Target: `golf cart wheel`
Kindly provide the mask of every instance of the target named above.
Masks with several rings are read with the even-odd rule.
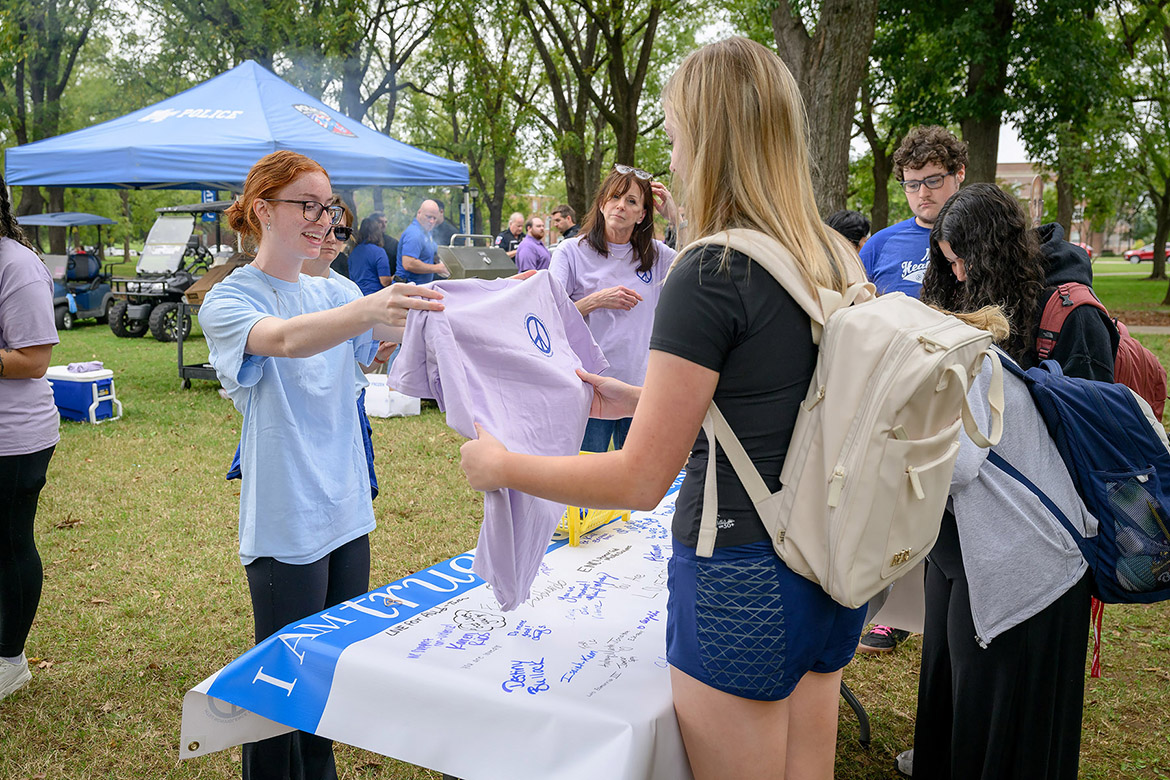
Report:
[[[123,338],[133,338],[142,337],[148,329],[148,323],[141,320],[132,320],[127,317],[127,309],[129,304],[125,301],[115,301],[109,312],[108,324],[111,330],[116,336]]]
[[[74,322],[74,316],[69,310],[67,305],[62,304],[55,307],[55,321],[57,330],[68,330],[72,329]]]
[[[106,301],[104,308],[104,313],[96,318],[97,324],[104,324],[109,323],[111,312],[116,302],[112,297]]]
[[[163,302],[152,309],[149,320],[149,327],[156,340],[163,342],[175,341],[178,336],[178,328],[180,327],[179,306],[178,302]],[[190,334],[192,323],[189,313],[182,318],[182,333],[184,340]]]

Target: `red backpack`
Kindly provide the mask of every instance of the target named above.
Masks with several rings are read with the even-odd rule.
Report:
[[[1116,319],[1112,319],[1120,334],[1114,369],[1114,382],[1126,385],[1148,402],[1158,420],[1162,418],[1167,392],[1167,372],[1154,354],[1129,334],[1127,327]],[[1049,299],[1041,316],[1036,348],[1041,361],[1047,359],[1055,346],[1063,324],[1072,311],[1084,303],[1110,315],[1089,287],[1081,283],[1071,282],[1060,285]]]

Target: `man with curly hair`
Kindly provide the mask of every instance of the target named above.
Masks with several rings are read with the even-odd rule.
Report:
[[[861,254],[869,278],[876,286],[879,293],[899,291],[918,298],[929,257],[929,234],[941,207],[959,188],[965,176],[965,167],[968,160],[967,145],[941,126],[921,126],[913,129],[906,135],[893,157],[895,177],[901,185],[914,216],[880,231],[872,236],[862,249]]]

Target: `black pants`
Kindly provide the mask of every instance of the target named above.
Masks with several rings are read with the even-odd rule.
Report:
[[[46,474],[55,446],[25,455],[0,456],[0,657],[15,657],[22,653],[38,607],[42,588],[43,570],[33,533],[39,494],[46,482]]]
[[[260,642],[288,624],[314,614],[348,599],[365,594],[369,589],[370,549],[368,536],[363,536],[335,550],[318,561],[304,565],[284,564],[272,558],[260,558],[245,567],[254,613],[256,643]],[[296,731],[243,746],[243,780],[337,780],[331,741],[305,732]]]
[[[1077,778],[1081,733],[1086,651],[1088,639],[1090,590],[1089,575],[1041,612],[995,638],[985,650],[977,645],[955,519],[948,511],[928,561],[925,586],[926,612],[914,747],[914,777],[929,780],[1066,780]]]

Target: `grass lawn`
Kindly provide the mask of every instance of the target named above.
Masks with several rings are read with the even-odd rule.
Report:
[[[238,485],[223,478],[239,435],[239,416],[212,383],[195,380],[191,390],[180,390],[173,344],[115,338],[105,326],[84,324],[62,334],[53,363],[100,359],[115,371],[117,392],[126,409],[123,420],[97,426],[64,422],[37,519],[37,538],[45,568],[44,596],[26,651],[35,659],[32,685],[0,704],[0,779],[45,778],[238,778],[239,749],[180,763],[177,759],[182,696],[188,689],[250,647],[252,623],[245,579],[236,552]],[[482,510],[481,498],[467,486],[458,467],[458,439],[433,407],[414,419],[373,420],[381,495],[374,504],[379,526],[372,535],[374,587],[474,547]],[[1170,778],[1170,605],[1107,608],[1103,643],[1103,678],[1087,682],[1081,777],[1086,778]],[[897,652],[880,658],[859,658],[846,671],[846,680],[870,711],[874,742],[867,751],[858,747],[852,714],[843,703],[837,778],[894,778],[893,757],[912,743],[920,639],[915,638]],[[337,747],[341,778],[425,778],[439,775],[350,747]],[[187,362],[202,360],[207,350],[197,329],[185,346]],[[1170,363],[1165,337],[1159,337],[1158,354]]]

